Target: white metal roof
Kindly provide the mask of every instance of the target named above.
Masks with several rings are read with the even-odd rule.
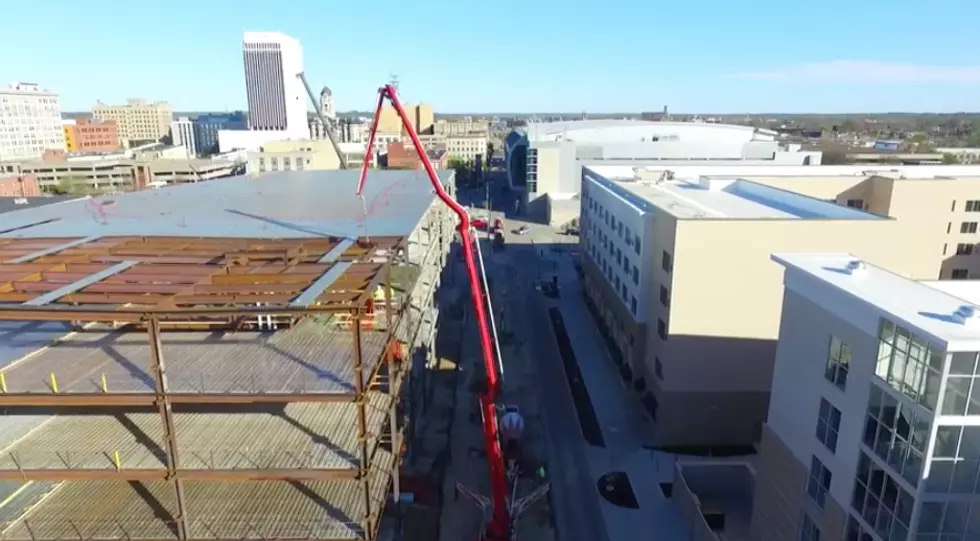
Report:
[[[653,180],[646,175],[635,181],[633,169],[628,167],[590,167],[584,169],[587,178],[591,178],[642,210],[653,211],[652,207],[681,219],[817,219],[878,220],[886,218],[855,209],[741,179],[704,177],[695,182],[680,180]],[[613,175],[605,176],[596,171],[604,171]]]
[[[847,268],[849,263],[860,260],[854,255],[843,253],[817,254],[798,253],[778,253],[771,256],[772,260],[789,269],[794,269],[811,276],[830,287],[839,289],[887,314],[892,318],[933,337],[946,342],[948,351],[980,351],[980,321],[969,321],[965,322],[955,314],[964,306],[972,307],[980,312],[980,308],[967,300],[933,287],[934,282],[919,282],[865,262],[862,271],[849,273]]]

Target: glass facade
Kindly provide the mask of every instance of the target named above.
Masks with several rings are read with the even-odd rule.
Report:
[[[910,484],[915,487],[921,477],[931,426],[930,418],[920,418],[911,408],[905,407],[893,397],[872,383],[868,404],[863,439],[865,446],[893,469]]]
[[[947,355],[943,348],[893,322],[883,319],[879,328],[879,346],[875,373],[878,377],[871,384],[861,451],[845,537],[846,541],[870,541],[874,539],[890,541],[980,541],[980,460],[980,426],[972,426],[980,413],[980,362],[977,352],[954,352]],[[914,508],[919,505],[915,533],[908,535]],[[936,424],[931,458],[927,464],[925,458],[930,447],[933,425]],[[896,397],[902,394],[918,406],[911,406]],[[944,380],[944,367],[949,364]]]
[[[882,318],[879,335],[879,350],[876,368],[876,375],[887,382],[894,389],[920,404],[931,412],[935,412],[938,401],[945,352],[929,343],[923,338],[915,335],[908,330]]]
[[[859,459],[851,507],[882,539],[888,540],[903,541],[907,538],[915,501],[914,495],[905,490],[887,470],[872,460],[866,452],[862,450]]]

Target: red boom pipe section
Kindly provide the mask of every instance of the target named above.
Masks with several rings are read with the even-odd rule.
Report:
[[[392,85],[386,85],[379,90],[379,99],[358,184],[357,194],[362,195],[379,120],[385,98],[389,100],[401,119],[405,130],[409,135],[437,195],[460,218],[459,229],[465,264],[470,285],[472,302],[480,335],[481,347],[487,380],[487,389],[480,397],[483,422],[483,433],[487,459],[489,463],[491,487],[492,516],[486,532],[486,540],[506,540],[510,538],[511,522],[507,507],[508,490],[504,463],[498,433],[495,403],[499,390],[499,382],[481,284],[478,276],[474,253],[474,247],[470,232],[470,218],[467,212],[445,192],[413,126],[402,106]]]

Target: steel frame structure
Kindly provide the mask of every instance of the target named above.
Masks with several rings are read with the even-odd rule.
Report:
[[[397,472],[401,442],[396,411],[404,370],[394,330],[405,306],[393,310],[391,267],[404,248],[405,238],[271,240],[212,238],[116,237],[112,238],[0,240],[0,317],[0,321],[57,321],[120,325],[148,335],[153,392],[49,393],[9,393],[0,369],[0,408],[40,406],[58,408],[59,413],[85,407],[155,407],[163,425],[165,469],[19,469],[0,471],[0,480],[69,481],[73,480],[168,481],[173,487],[176,509],[169,510],[180,541],[194,540],[188,525],[194,510],[188,510],[183,485],[188,482],[280,480],[287,481],[359,480],[362,484],[364,516],[357,517],[366,540],[375,538],[382,509],[373,509],[369,481],[373,455],[385,438],[367,433],[366,392],[385,386],[392,396],[387,429],[394,457],[392,469]],[[351,322],[351,332],[354,392],[314,392],[180,393],[170,390],[162,337],[166,326],[243,329],[262,316],[273,317],[287,325],[307,316],[326,313],[349,314]],[[235,469],[182,468],[172,406],[176,404],[285,404],[293,402],[338,403],[355,402],[359,459],[355,468]],[[379,359],[366,359],[362,350],[362,322],[375,315],[375,293],[383,287],[386,340]],[[105,273],[106,268],[123,261],[132,262],[118,273]],[[323,278],[339,265],[343,268],[325,283]],[[295,303],[304,293],[308,302]]]

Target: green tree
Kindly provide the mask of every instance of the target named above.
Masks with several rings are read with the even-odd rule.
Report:
[[[493,143],[489,142],[487,146],[486,161],[487,164],[489,164],[494,154],[495,148]]]
[[[840,165],[848,163],[847,160],[847,156],[845,151],[836,149],[823,151],[821,161],[821,165]]]
[[[956,164],[960,162],[955,154],[948,153],[944,153],[942,157],[942,163],[947,165]]]

